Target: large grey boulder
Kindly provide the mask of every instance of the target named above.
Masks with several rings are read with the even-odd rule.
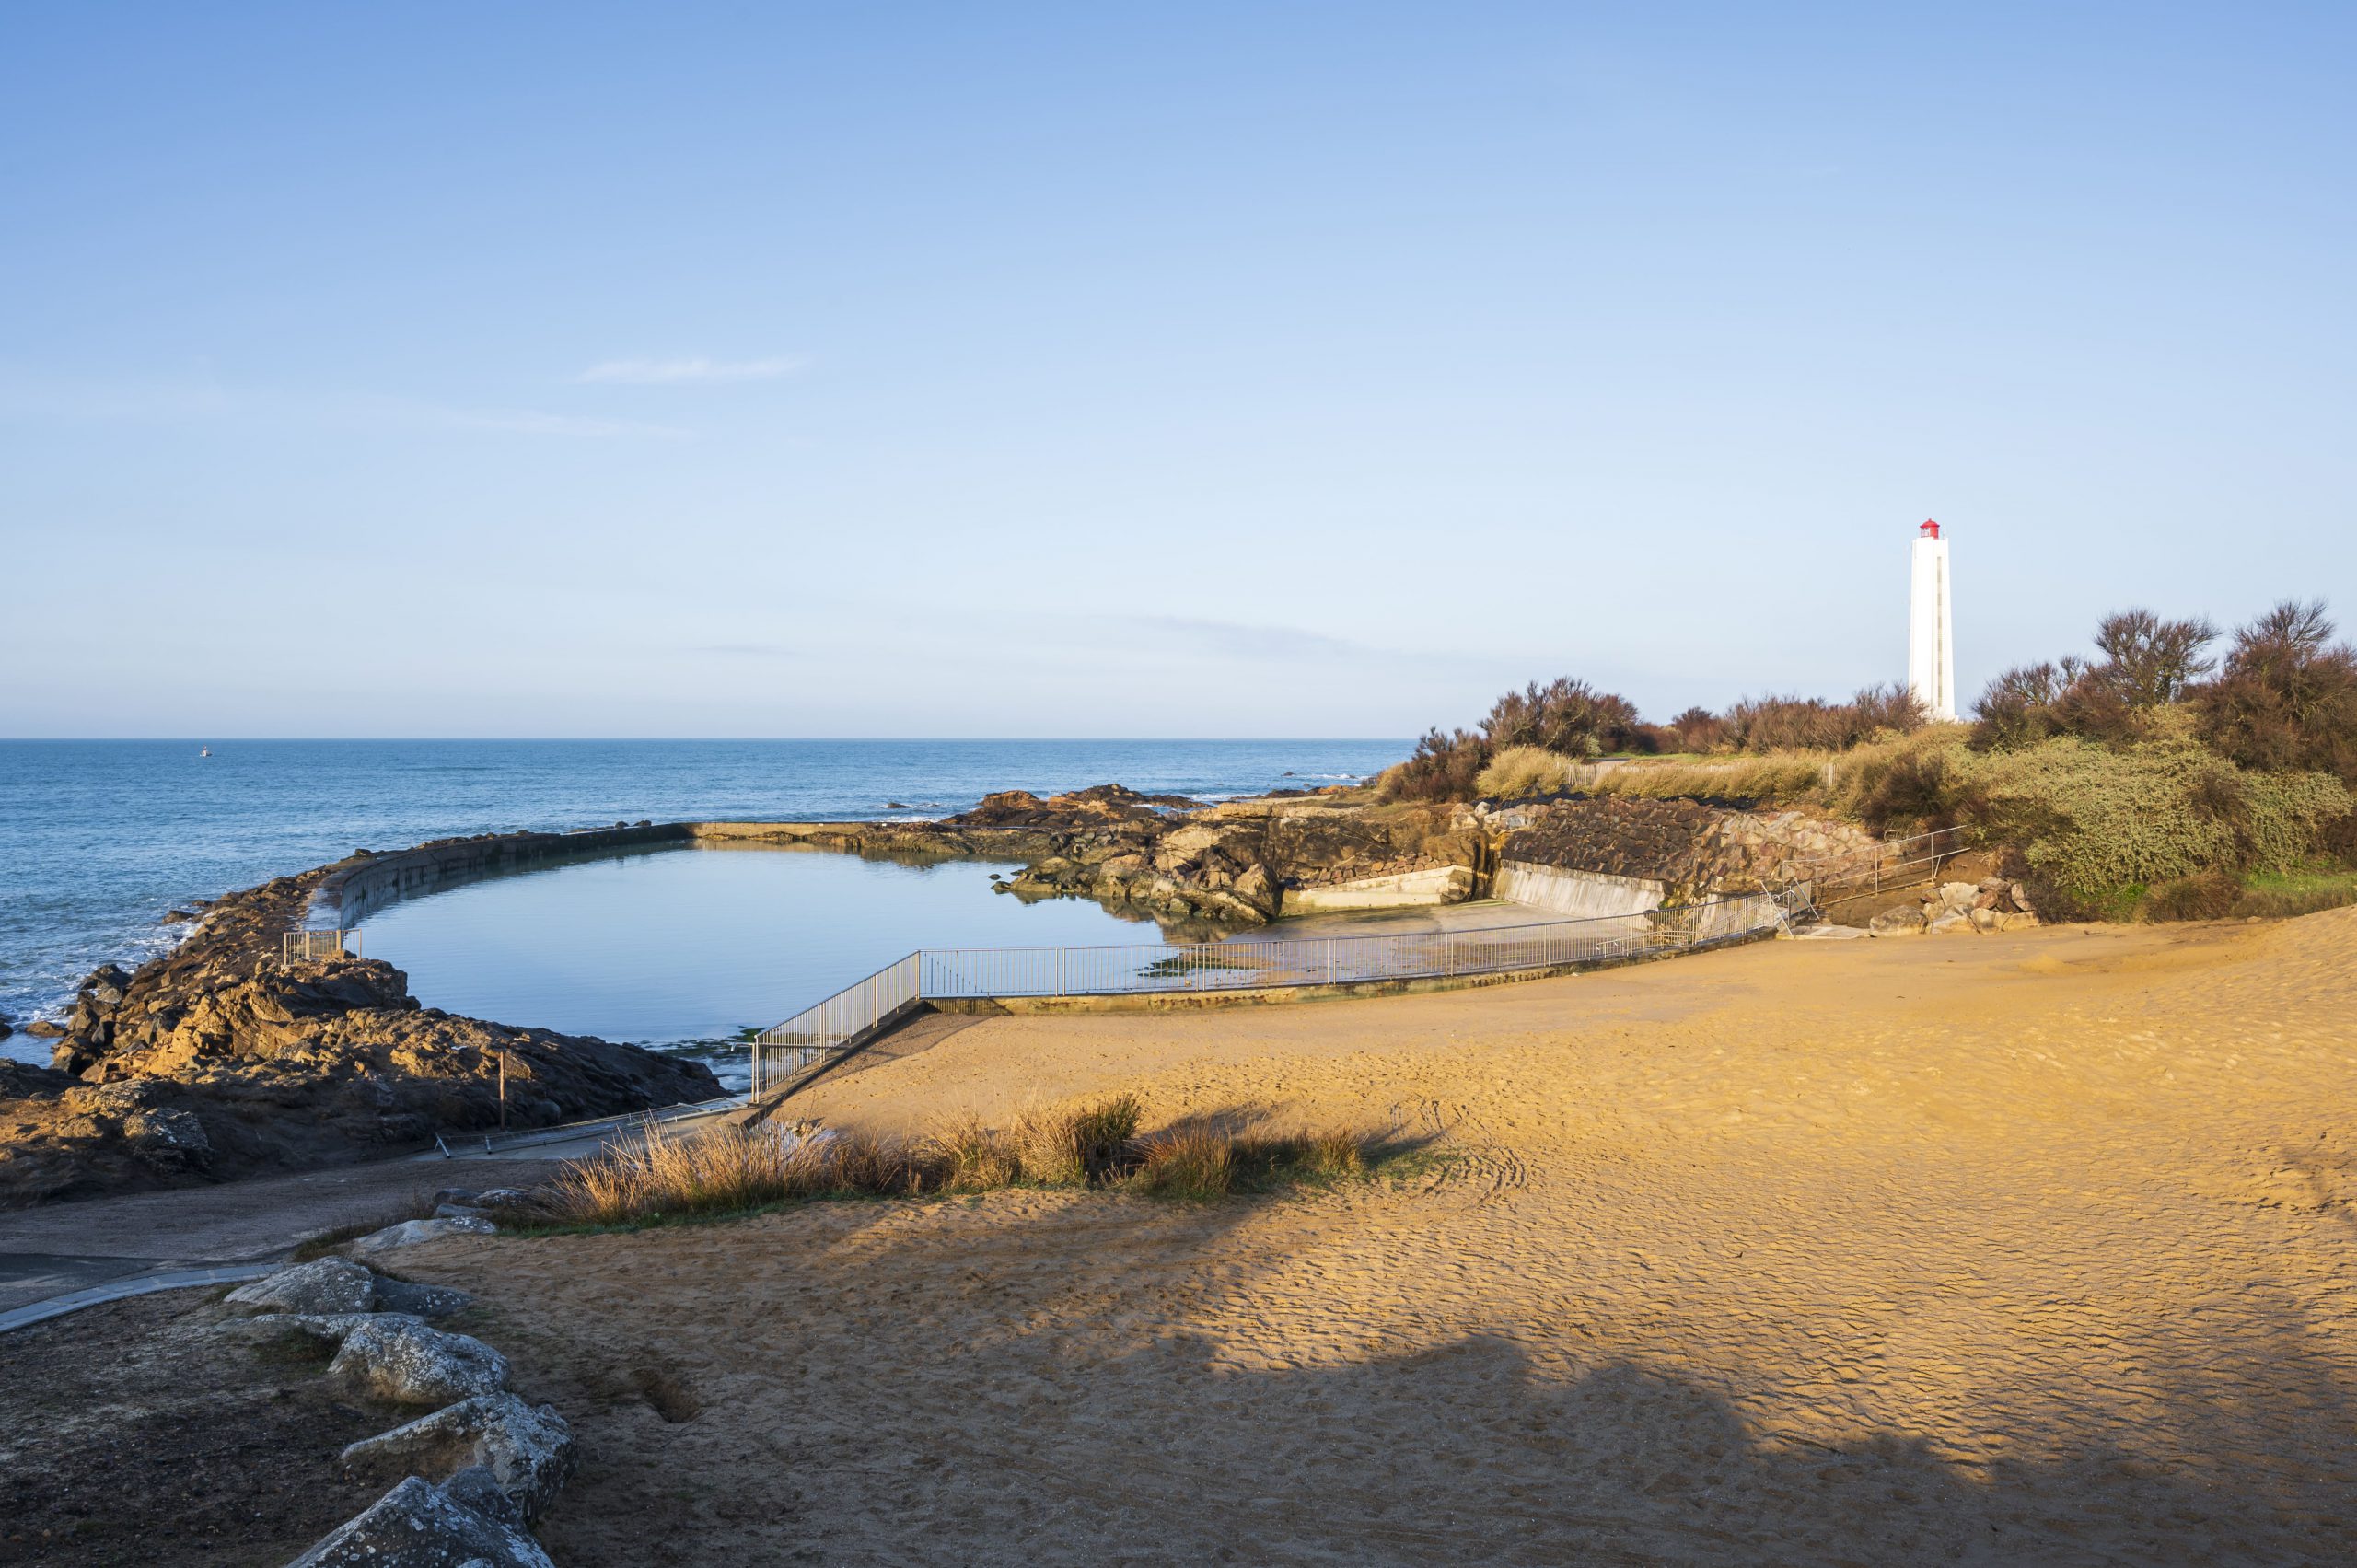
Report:
[[[380,1276],[375,1280],[375,1299],[378,1309],[433,1318],[450,1316],[472,1305],[473,1299],[468,1293],[452,1288],[409,1282]]]
[[[330,1375],[357,1392],[399,1404],[438,1405],[505,1390],[510,1372],[504,1355],[476,1339],[427,1328],[413,1318],[381,1315],[363,1320],[347,1331],[329,1368]]]
[[[417,1476],[403,1480],[372,1506],[334,1531],[290,1564],[290,1568],[555,1568],[539,1544],[511,1523],[478,1512]]]
[[[571,1473],[575,1446],[569,1427],[552,1405],[534,1407],[510,1392],[469,1398],[388,1432],[350,1445],[340,1457],[345,1467],[363,1473],[446,1473],[477,1467],[486,1472],[523,1521],[537,1519]]]
[[[363,1258],[450,1236],[495,1234],[496,1226],[491,1221],[480,1218],[461,1217],[415,1220],[396,1224],[352,1242],[351,1250],[354,1256]]]
[[[343,1258],[324,1258],[286,1268],[232,1291],[225,1299],[225,1305],[245,1311],[322,1315],[366,1313],[376,1305],[377,1277],[365,1266]]]

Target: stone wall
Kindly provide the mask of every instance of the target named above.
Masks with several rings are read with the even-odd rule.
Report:
[[[1730,810],[1692,800],[1608,796],[1563,799],[1491,812],[1492,829],[1504,830],[1504,861],[1660,883],[1668,903],[1759,890],[1816,859],[1852,854],[1875,843],[1864,829],[1795,811],[1751,812]]]

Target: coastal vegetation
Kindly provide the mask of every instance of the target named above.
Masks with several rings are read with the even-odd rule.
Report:
[[[1746,698],[1720,714],[1691,708],[1665,726],[1647,725],[1626,700],[1567,678],[1502,697],[1478,729],[1431,732],[1378,785],[1388,798],[1415,800],[1530,799],[1568,793],[1712,800],[1806,808],[1849,819],[1884,834],[1960,826],[2038,889],[2040,907],[2068,918],[2179,918],[2302,912],[2357,897],[2357,653],[2340,640],[2323,603],[2283,602],[2224,638],[2211,621],[2130,610],[2105,618],[2095,630],[2093,653],[2011,668],[1986,688],[1968,724],[1931,724],[1910,696],[1889,688],[1866,688],[1846,702],[1791,697]]]
[[[916,1198],[966,1195],[1017,1187],[1118,1190],[1153,1197],[1202,1200],[1364,1175],[1389,1151],[1375,1137],[1346,1128],[1273,1133],[1240,1132],[1206,1121],[1189,1121],[1141,1135],[1143,1107],[1134,1096],[1118,1096],[1073,1109],[1022,1114],[1002,1130],[965,1117],[913,1140],[848,1132],[800,1132],[772,1124],[710,1130],[691,1137],[667,1138],[650,1130],[566,1166],[548,1185],[543,1206],[550,1220],[562,1226],[610,1226],[731,1215],[817,1198]]]

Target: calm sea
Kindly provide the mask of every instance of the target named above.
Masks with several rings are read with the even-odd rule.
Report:
[[[18,1024],[64,1010],[79,978],[102,960],[134,964],[165,948],[178,933],[159,921],[168,910],[369,848],[382,851],[455,833],[578,828],[642,819],[840,819],[881,817],[894,801],[929,816],[966,808],[990,789],[1060,791],[1107,782],[1207,799],[1367,776],[1407,752],[1405,741],[214,741],[207,758],[195,741],[0,741],[0,1013]],[[842,970],[844,981],[921,944],[1154,940],[1153,928],[1124,928],[1093,906],[1060,902],[1027,910],[990,892],[980,866],[918,874],[856,862],[683,852],[463,889],[392,908],[368,923],[377,952],[410,969],[413,991],[427,1003],[498,1018],[651,1042],[689,1040],[783,1016]],[[46,1062],[49,1044],[19,1034],[0,1043],[0,1054]],[[496,948],[521,928],[552,933],[519,954]],[[681,954],[725,971],[722,984],[680,970]],[[583,956],[639,953],[640,972]],[[698,923],[725,931],[735,947],[720,949]],[[549,919],[563,910],[562,945]]]

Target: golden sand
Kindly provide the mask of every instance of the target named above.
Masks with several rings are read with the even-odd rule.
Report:
[[[1120,1089],[1143,1095],[1152,1124],[1187,1115],[1395,1126],[1434,1140],[1420,1174],[1294,1198],[1177,1207],[1128,1197],[1025,1191],[935,1202],[835,1202],[743,1222],[617,1236],[444,1242],[403,1256],[489,1298],[524,1392],[558,1402],[582,1435],[585,1467],[543,1531],[563,1562],[2140,1562],[2357,1561],[2357,911],[2271,926],[2081,930],[1845,944],[1774,944],[1652,967],[1464,993],[1189,1015],[936,1021],[930,1048],[808,1094],[804,1114],[891,1130]]]

